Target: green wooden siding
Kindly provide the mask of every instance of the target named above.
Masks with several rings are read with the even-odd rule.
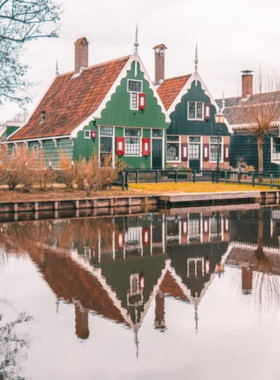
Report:
[[[255,136],[249,135],[245,136],[239,135],[232,135],[230,139],[230,164],[232,167],[236,167],[236,162],[238,157],[243,157],[244,161],[246,161],[247,165],[251,165],[254,166],[255,170],[258,170],[258,158],[257,141]],[[275,164],[271,162],[271,140],[272,134],[265,136],[263,150],[264,172],[279,174],[280,172],[280,165]]]
[[[5,139],[6,139],[19,129],[19,127],[11,126],[7,126],[5,134]]]
[[[99,128],[91,121],[90,123],[83,128],[83,130],[79,131],[76,138],[73,139],[74,143],[74,152],[73,156],[74,160],[78,161],[80,157],[85,157],[87,160],[94,152],[98,152],[99,146]],[[85,130],[95,131],[96,133],[96,138],[94,139],[85,139],[84,134]]]
[[[197,121],[188,120],[188,102],[192,101],[193,102],[211,103],[210,99],[205,93],[201,86],[201,82],[197,81],[197,86],[193,80],[191,87],[187,93],[183,96],[180,103],[175,107],[175,111],[171,113],[170,117],[171,119],[171,123],[168,129],[167,134],[173,135],[210,136],[216,136],[217,134],[215,120],[214,116],[217,111],[215,107],[211,104],[211,119],[207,120]],[[229,134],[228,129],[224,123],[221,134],[223,136],[228,136]]]

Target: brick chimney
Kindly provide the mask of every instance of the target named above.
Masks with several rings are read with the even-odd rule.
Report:
[[[159,85],[165,78],[165,50],[168,48],[163,44],[159,44],[161,45],[157,45],[153,48],[155,51],[155,85]]]
[[[86,67],[88,67],[88,44],[89,44],[86,38],[84,37],[77,39],[75,43],[75,73],[79,73],[81,68]]]
[[[248,97],[248,95],[252,95],[253,93],[253,71],[249,70],[246,70],[242,71],[242,99],[244,99]]]

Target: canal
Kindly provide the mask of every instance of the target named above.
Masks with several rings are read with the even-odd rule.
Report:
[[[167,379],[272,380],[280,378],[279,344],[280,338],[280,208],[245,205],[232,210],[226,207],[190,208],[173,209],[127,215],[48,220],[0,222],[0,379],[65,380],[112,379],[163,380]]]

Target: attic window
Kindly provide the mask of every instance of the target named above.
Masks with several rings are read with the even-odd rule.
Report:
[[[86,139],[90,139],[91,136],[90,131],[91,130],[85,130],[84,133],[84,138]]]
[[[45,120],[46,111],[44,110],[42,110],[41,113],[41,118],[40,123],[43,123]]]
[[[128,92],[130,92],[130,109],[133,110],[137,110],[139,105],[139,93],[142,93],[142,81],[134,80],[128,80],[127,89]]]
[[[188,102],[188,120],[203,120],[203,112],[204,114],[203,104],[202,102]]]

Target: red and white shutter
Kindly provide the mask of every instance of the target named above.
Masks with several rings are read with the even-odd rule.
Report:
[[[144,110],[146,107],[146,95],[143,93],[139,93],[139,110]]]
[[[225,162],[229,162],[230,158],[230,146],[229,144],[225,144],[224,147],[224,160]]]
[[[150,139],[148,138],[143,138],[142,141],[142,155],[145,156],[149,156],[150,154]]]
[[[204,119],[207,120],[211,119],[211,103],[205,103],[204,106]]]
[[[209,161],[209,145],[207,144],[203,144],[203,161],[205,162]]]
[[[181,146],[181,160],[183,161],[187,161],[188,159],[188,144],[186,143],[182,143]]]
[[[123,137],[117,137],[116,140],[116,151],[119,156],[123,156],[125,153],[125,138]]]

